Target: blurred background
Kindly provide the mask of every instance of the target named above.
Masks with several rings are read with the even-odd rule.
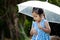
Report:
[[[19,4],[26,1],[38,1],[36,0],[0,0],[0,40],[30,40],[30,31],[33,19],[31,18],[33,17],[30,17],[21,13],[18,13],[18,8],[17,4]],[[50,22],[49,23],[51,28],[51,32],[50,35],[52,36],[56,36],[60,37],[60,23]],[[57,6],[60,7],[60,0],[48,0],[48,2]],[[45,0],[37,0],[40,1],[47,1]],[[55,16],[55,15],[54,14],[54,16]]]

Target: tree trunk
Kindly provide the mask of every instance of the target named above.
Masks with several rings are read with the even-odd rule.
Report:
[[[19,20],[18,17],[15,15],[17,14],[16,11],[16,6],[17,2],[16,4],[17,0],[4,0],[2,6],[3,4],[4,12],[5,16],[3,17],[7,24],[7,27],[9,27],[11,38],[13,40],[19,40],[19,34],[18,21]],[[23,1],[25,0],[21,0]]]
[[[2,30],[1,39],[2,40],[4,40],[4,30]]]
[[[6,12],[7,14],[5,18],[8,28],[9,27],[11,38],[13,40],[19,40],[19,34],[18,21],[18,17],[15,15],[17,14],[16,11],[16,6],[12,5],[8,5],[7,11]]]
[[[16,15],[16,7],[12,5],[11,6],[11,11],[10,9],[11,13],[11,16],[10,14],[11,18],[10,23],[9,25],[11,26],[9,26],[12,39],[14,40],[19,40],[19,32],[18,23],[18,19]],[[12,37],[12,35],[13,35],[13,36]],[[17,39],[15,39],[15,38],[16,38]]]

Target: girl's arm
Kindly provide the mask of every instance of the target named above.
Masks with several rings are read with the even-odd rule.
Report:
[[[42,28],[42,30],[48,33],[52,32],[51,31],[51,29],[48,22],[46,20],[45,25],[46,28]]]
[[[33,35],[32,29],[34,28],[32,26],[30,33],[30,35]]]

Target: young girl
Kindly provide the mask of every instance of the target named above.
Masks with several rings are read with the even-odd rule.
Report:
[[[49,34],[51,31],[48,21],[45,19],[45,17],[43,9],[39,8],[36,8],[34,7],[32,12],[33,18],[35,21],[33,21],[32,26],[30,33],[32,36],[32,40],[50,40],[50,38]]]

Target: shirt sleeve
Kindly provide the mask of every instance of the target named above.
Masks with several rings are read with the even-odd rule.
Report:
[[[47,22],[48,22],[45,18],[44,23]]]
[[[45,19],[44,21],[44,25],[45,27],[45,23],[48,22],[49,24],[48,20]]]
[[[32,27],[34,27],[34,21],[32,21]]]

